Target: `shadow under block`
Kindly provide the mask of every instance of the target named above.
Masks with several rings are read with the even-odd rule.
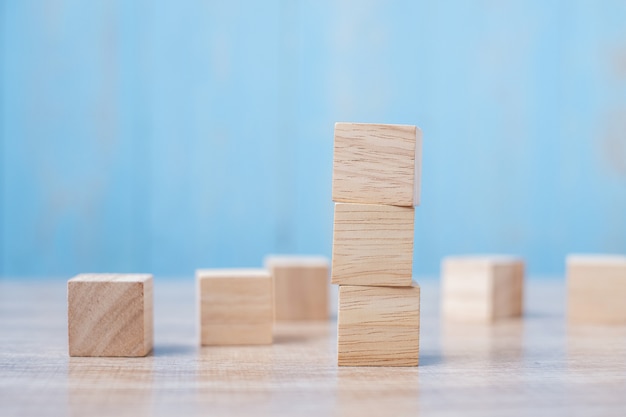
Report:
[[[321,320],[327,320],[329,316],[329,263],[327,258],[319,256],[268,256],[264,262],[272,277],[274,293],[274,317],[276,321]]]
[[[347,285],[396,286],[411,286],[412,280],[414,230],[414,208],[368,204],[335,203],[332,260],[332,284]]]
[[[335,123],[332,200],[338,202],[380,204],[402,206],[418,206],[420,201],[421,151],[422,141],[422,131],[415,126],[403,125],[363,124],[353,123]]]
[[[570,322],[577,323],[602,324],[626,324],[626,256],[596,255],[572,255],[567,258],[567,283],[568,305],[568,318]]]
[[[153,277],[147,274],[82,274],[68,280],[68,320],[69,352],[70,356],[127,357],[145,356],[153,349]]]
[[[263,269],[217,269],[215,270],[199,270],[196,274],[200,320],[200,339],[201,345],[242,345],[271,344],[273,327],[273,306],[272,283],[270,273]]]
[[[445,318],[458,320],[490,322],[502,318],[521,316],[523,308],[524,262],[520,259],[514,257],[500,256],[461,256],[445,258],[442,263],[442,313]]]
[[[338,334],[338,366],[417,366],[419,361],[420,296],[420,288],[416,283],[412,286],[402,287],[339,286]]]

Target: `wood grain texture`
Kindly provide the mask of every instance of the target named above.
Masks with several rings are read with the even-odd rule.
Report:
[[[340,202],[393,205],[400,206],[418,206],[420,198],[421,155],[422,137],[421,130],[415,126],[349,123],[335,123],[332,195],[333,201]]]
[[[416,283],[411,287],[339,286],[338,334],[338,366],[417,366],[419,359],[420,287]]]
[[[69,351],[70,356],[146,356],[153,348],[153,277],[147,274],[81,274],[69,280],[67,284],[68,309],[67,307]]]
[[[209,415],[248,416],[423,416],[539,416],[562,417],[596,415],[622,417],[626,408],[626,326],[594,326],[568,323],[565,318],[565,279],[527,280],[526,317],[489,324],[440,321],[439,281],[421,279],[420,367],[337,367],[337,322],[276,323],[274,345],[198,347],[194,280],[189,277],[173,280],[155,279],[155,341],[153,353],[143,358],[79,358],[67,356],[67,314],[65,279],[15,281],[0,278],[0,415],[7,417],[117,416],[132,417],[179,415],[192,417]]]
[[[410,286],[412,281],[414,230],[414,208],[367,204],[335,203],[331,280],[332,284],[347,285],[402,286]]]
[[[444,316],[449,319],[469,321],[485,321],[490,322],[501,319],[520,316],[523,309],[524,263],[522,259],[506,256],[457,256],[445,258],[442,262],[442,311]]]
[[[261,269],[217,269],[213,270],[200,270],[196,271],[198,304],[200,328],[200,344],[205,345],[258,344],[268,344],[272,342],[273,304],[271,276],[268,271]]]
[[[274,316],[276,321],[293,320],[327,320],[329,316],[329,262],[327,258],[318,256],[275,256],[265,258],[265,265],[272,275],[274,294]]]
[[[572,255],[567,258],[568,310],[568,317],[571,322],[605,324],[626,324],[626,256],[594,255]]]

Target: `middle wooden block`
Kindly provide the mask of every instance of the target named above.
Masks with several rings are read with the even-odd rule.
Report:
[[[332,284],[347,285],[394,286],[411,286],[412,279],[414,230],[414,208],[369,204],[335,203],[331,280]]]
[[[273,293],[270,273],[262,269],[217,269],[215,270],[200,270],[196,272],[198,300],[200,317],[200,333],[201,345],[235,345],[272,344],[273,316]]]

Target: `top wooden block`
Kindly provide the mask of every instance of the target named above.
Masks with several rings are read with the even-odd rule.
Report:
[[[403,125],[365,124],[349,123],[335,123],[332,199],[337,202],[394,205],[399,206],[418,206],[420,201],[421,151],[422,143],[422,132],[417,126]]]

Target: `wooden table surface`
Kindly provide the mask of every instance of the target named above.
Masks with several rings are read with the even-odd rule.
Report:
[[[419,368],[337,368],[336,363],[336,322],[276,326],[274,346],[201,348],[197,347],[194,284],[193,280],[155,280],[155,348],[153,354],[145,358],[68,358],[67,350],[65,280],[25,281],[0,280],[0,416],[32,416],[255,415],[351,415],[355,416],[428,415],[498,415],[567,416],[626,415],[626,327],[570,327],[564,320],[564,283],[560,280],[531,280],[527,283],[526,318],[490,326],[453,324],[439,320],[438,281],[422,281],[421,359]]]

